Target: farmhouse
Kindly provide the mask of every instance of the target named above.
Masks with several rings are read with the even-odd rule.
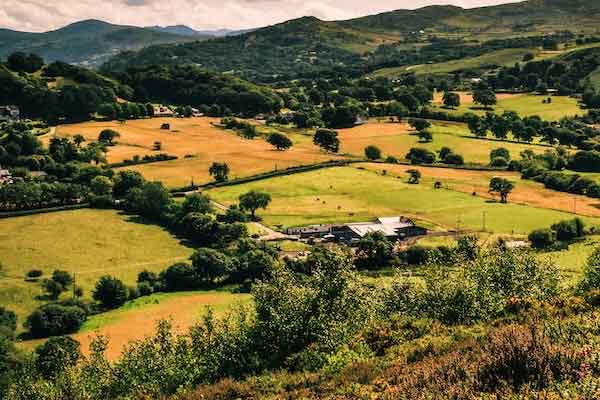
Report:
[[[290,235],[298,236],[302,239],[315,238],[322,238],[326,240],[347,243],[352,243],[359,240],[369,233],[380,232],[384,234],[389,240],[403,240],[412,237],[426,235],[427,231],[425,228],[419,227],[410,219],[403,217],[387,217],[383,218],[378,218],[373,222],[352,223],[337,225],[314,225],[305,227],[293,228],[288,229],[286,233]]]
[[[384,218],[378,218],[375,222],[355,223],[332,227],[331,234],[335,237],[337,241],[344,242],[354,242],[359,240],[368,234],[378,232],[384,234],[389,240],[403,240],[412,237],[426,235],[427,231],[425,228],[419,227],[410,219],[403,217],[388,217]]]
[[[13,179],[11,174],[9,170],[5,169],[1,169],[3,168],[0,165],[0,185],[13,183]]]
[[[156,105],[158,106],[154,106],[154,116],[157,117],[171,117],[175,116],[175,112],[173,111],[168,107],[161,105]]]
[[[19,107],[12,105],[8,105],[6,106],[0,106],[0,123],[7,122],[15,122],[20,120],[20,111]]]

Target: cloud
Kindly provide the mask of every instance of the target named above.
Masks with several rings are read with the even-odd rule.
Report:
[[[197,29],[240,28],[260,27],[307,15],[329,20],[340,20],[402,8],[415,8],[432,4],[453,4],[465,7],[473,7],[510,2],[515,0],[412,0],[408,1],[390,0],[203,0],[60,0],[52,2],[45,0],[0,0],[0,27],[26,31],[44,31],[58,28],[73,22],[85,19],[99,19],[114,23],[140,26],[185,24]]]

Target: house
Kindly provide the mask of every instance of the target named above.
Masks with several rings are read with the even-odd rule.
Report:
[[[13,183],[13,178],[9,170],[5,169],[2,169],[1,165],[0,167],[0,185]]]
[[[337,225],[315,225],[297,228],[291,228],[287,230],[286,234],[297,236],[302,239],[315,238],[320,238],[326,241],[332,242],[353,243],[357,242],[369,233],[379,232],[384,234],[387,238],[393,241],[398,240],[404,240],[411,237],[427,235],[427,229],[418,226],[410,219],[403,217],[385,217],[383,218],[378,218],[374,221],[358,223],[352,223]]]
[[[20,120],[20,108],[14,105],[8,105],[6,106],[0,106],[0,123],[7,122],[16,122]]]
[[[173,117],[175,116],[175,112],[168,107],[161,105],[155,105],[154,108],[154,116],[157,117]]]

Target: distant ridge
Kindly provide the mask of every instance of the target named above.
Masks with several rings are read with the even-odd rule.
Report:
[[[152,26],[146,28],[161,32],[168,33],[185,36],[202,37],[223,37],[240,35],[246,33],[256,30],[257,29],[233,30],[228,29],[210,30],[196,30],[185,25],[174,25],[165,27],[159,26]]]

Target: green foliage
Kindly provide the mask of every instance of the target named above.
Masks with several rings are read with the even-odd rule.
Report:
[[[192,263],[193,271],[196,278],[199,282],[206,283],[214,283],[216,279],[224,277],[231,268],[232,263],[229,257],[222,253],[213,249],[203,248],[198,250],[192,255],[190,259]]]
[[[31,336],[39,338],[43,337],[56,336],[74,333],[80,328],[87,318],[87,312],[80,307],[76,306],[64,306],[57,304],[49,304],[41,307],[32,313],[27,319],[25,325],[29,330]]]
[[[377,147],[373,145],[370,145],[365,148],[364,152],[367,159],[372,160],[377,160],[381,159],[382,155],[381,150]]]
[[[258,209],[266,209],[271,201],[271,196],[267,193],[266,193],[253,190],[249,192],[244,194],[239,197],[239,201],[240,209],[250,211],[253,219],[257,218],[255,214]]]
[[[358,269],[364,269],[373,270],[386,268],[393,258],[393,244],[380,232],[371,232],[366,235],[359,241],[355,256],[355,264]]]
[[[278,133],[274,133],[270,135],[269,136],[267,140],[271,145],[272,145],[278,150],[282,151],[291,148],[293,144],[291,140],[286,136],[282,134]]]
[[[209,174],[214,177],[215,181],[218,182],[226,182],[228,179],[228,177],[230,170],[227,164],[225,163],[214,162],[209,169]]]
[[[339,150],[340,142],[338,138],[338,133],[332,130],[322,129],[318,129],[316,132],[313,140],[314,144],[319,146],[325,150],[336,154]]]
[[[529,234],[528,239],[531,243],[533,248],[540,249],[545,249],[550,247],[554,245],[556,241],[556,235],[554,231],[550,229],[539,229],[533,231]]]
[[[60,337],[53,337],[49,339],[43,344],[39,346],[35,349],[36,356],[35,363],[37,371],[44,377],[48,379],[54,378],[62,373],[66,370],[75,366],[81,357],[80,346],[78,342],[69,337],[62,336]]]
[[[118,308],[128,300],[128,289],[122,281],[114,277],[106,275],[100,278],[97,282],[93,294],[93,298],[101,304],[103,308],[110,309]]]
[[[431,164],[435,162],[437,156],[433,152],[426,149],[420,148],[411,148],[405,158],[409,160],[413,164]]]
[[[514,185],[515,184],[504,178],[498,177],[493,177],[490,181],[489,189],[490,193],[498,193],[501,198],[501,203],[507,203],[508,196],[514,188]]]

